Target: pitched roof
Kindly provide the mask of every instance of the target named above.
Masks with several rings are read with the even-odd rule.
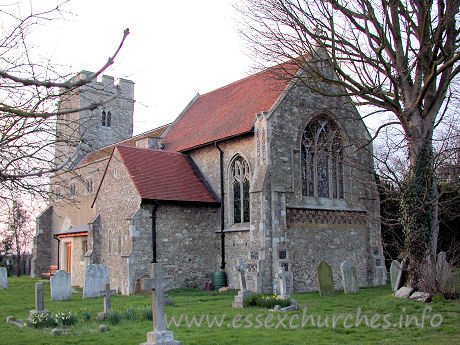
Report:
[[[268,69],[198,97],[192,105],[182,113],[169,129],[162,140],[165,149],[175,151],[182,151],[217,141],[246,133],[252,130],[256,114],[269,110],[284,93],[292,78],[288,78],[298,69],[295,65],[285,63]]]
[[[213,193],[209,188],[198,171],[193,164],[190,158],[182,153],[120,145],[116,145],[115,149],[119,152],[123,162],[141,198],[146,199],[169,201],[180,201],[214,203],[218,203]]]
[[[137,135],[128,139],[122,141],[118,143],[123,145],[136,146],[136,141],[149,137],[153,137],[160,138],[170,125],[171,124],[166,124],[143,133]],[[115,145],[109,145],[109,146],[90,152],[80,161],[78,165],[81,166],[103,158],[108,158],[111,154]]]

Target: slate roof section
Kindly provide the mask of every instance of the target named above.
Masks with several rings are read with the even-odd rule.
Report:
[[[189,157],[181,153],[162,150],[139,148],[130,146],[116,145],[115,149],[119,152],[130,176],[141,198],[154,200],[169,201],[201,202],[206,203],[220,203],[218,201]]]
[[[89,229],[89,225],[87,224],[85,224],[85,225],[74,228],[70,228],[64,231],[54,234],[55,238],[56,237],[67,235],[85,233],[87,234]]]
[[[252,130],[256,114],[270,110],[277,101],[284,93],[298,68],[291,64],[286,63],[265,70],[198,97],[195,101],[176,121],[164,136],[162,143],[167,151],[183,151],[224,139],[233,137],[247,133]]]

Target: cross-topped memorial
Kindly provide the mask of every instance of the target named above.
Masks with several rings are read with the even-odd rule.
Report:
[[[152,290],[152,306],[153,328],[153,332],[147,332],[147,342],[140,345],[180,345],[181,342],[174,340],[174,336],[172,331],[167,331],[166,327],[165,304],[164,293],[166,282],[163,277],[162,266],[158,263],[152,263],[151,276],[154,278],[141,280],[141,290]]]
[[[245,291],[247,291],[247,288],[245,276],[245,271],[247,268],[247,264],[244,264],[242,258],[240,258],[239,257],[238,264],[233,267],[238,274],[240,285],[240,290],[244,292]]]
[[[105,318],[106,314],[111,311],[111,295],[117,294],[116,293],[116,291],[110,289],[110,283],[105,283],[104,286],[104,290],[98,292],[98,295],[104,297],[104,305],[103,315],[98,315],[101,316],[103,317],[101,318]]]
[[[281,266],[279,271],[280,272],[276,273],[276,278],[278,278],[279,288],[280,291],[279,298],[290,298],[289,294],[287,292],[287,278],[289,277],[289,273]]]
[[[244,308],[245,304],[245,299],[249,296],[250,292],[247,288],[245,276],[245,269],[247,268],[247,264],[245,264],[244,265],[242,257],[238,259],[238,264],[234,266],[234,268],[238,275],[240,286],[240,290],[232,303],[232,307],[240,309]]]

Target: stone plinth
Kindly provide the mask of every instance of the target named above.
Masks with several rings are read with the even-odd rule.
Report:
[[[159,331],[155,332],[148,332],[147,335],[147,342],[140,344],[141,345],[179,345],[183,344],[180,341],[174,340],[174,336],[172,331]]]
[[[249,290],[243,291],[240,290],[236,296],[234,298],[234,302],[232,302],[232,306],[233,308],[242,309],[245,307],[245,299],[250,296],[250,292]]]

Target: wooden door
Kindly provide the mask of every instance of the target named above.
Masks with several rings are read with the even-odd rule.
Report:
[[[72,243],[70,242],[66,243],[65,242],[66,248],[66,259],[65,264],[66,272],[71,273],[71,261],[72,247]]]

